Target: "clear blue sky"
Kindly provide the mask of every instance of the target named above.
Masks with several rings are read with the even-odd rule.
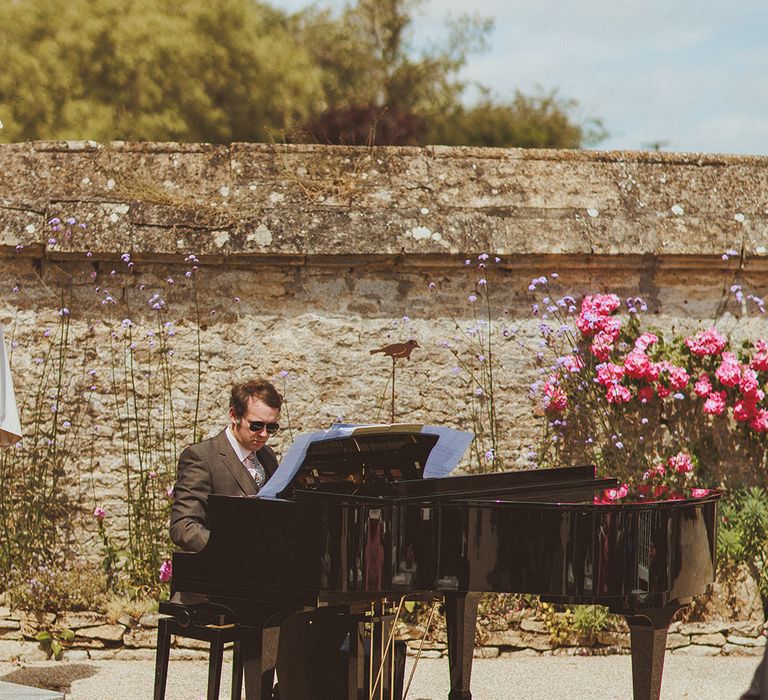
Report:
[[[768,155],[768,0],[539,0],[425,0],[417,12],[411,44],[418,46],[444,35],[445,18],[476,12],[495,21],[487,52],[471,56],[462,77],[491,88],[496,99],[507,99],[518,89],[527,94],[556,89],[561,97],[577,99],[579,107],[574,117],[600,117],[611,136],[597,147],[601,149],[642,149],[660,141],[666,150]],[[313,3],[306,0],[270,0],[272,5],[292,12]],[[319,0],[315,5],[342,8],[345,0]]]

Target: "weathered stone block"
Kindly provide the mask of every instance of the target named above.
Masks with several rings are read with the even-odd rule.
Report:
[[[728,634],[727,641],[729,644],[759,648],[765,647],[767,641],[765,636],[749,637],[732,634]]]
[[[64,613],[58,616],[56,622],[57,626],[72,630],[77,630],[81,628],[92,627],[96,627],[105,624],[106,620],[105,616],[98,613],[84,611],[86,612]]]
[[[112,624],[103,624],[93,627],[89,627],[78,629],[76,633],[78,638],[83,638],[93,640],[98,640],[106,642],[118,642],[122,640],[125,633],[125,629],[122,625]]]
[[[156,629],[144,629],[138,628],[129,630],[123,636],[123,644],[129,648],[155,648],[157,640],[157,633]]]
[[[475,647],[473,651],[473,658],[498,658],[500,651],[498,647],[486,646],[482,646],[480,647]]]
[[[726,642],[726,636],[720,632],[717,633],[699,634],[692,634],[690,638],[691,644],[710,646],[723,646]]]
[[[686,646],[691,643],[691,639],[689,635],[672,632],[667,634],[666,649],[674,649]]]
[[[4,640],[0,639],[0,660],[7,661],[13,660],[30,661],[42,661],[48,658],[47,654],[34,642]]]
[[[690,645],[674,649],[669,653],[694,656],[715,656],[719,655],[721,651],[721,647],[717,646],[709,646],[690,644]]]

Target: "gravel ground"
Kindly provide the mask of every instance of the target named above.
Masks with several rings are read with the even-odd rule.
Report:
[[[544,700],[577,699],[626,700],[631,697],[631,661],[629,656],[581,657],[522,656],[489,660],[475,659],[472,680],[473,699],[478,700],[499,700],[505,698],[520,700]],[[84,661],[53,664],[38,663],[21,669],[8,663],[0,663],[0,679],[31,685],[33,679],[54,674],[64,683],[68,677],[74,678],[66,700],[115,700],[148,699],[152,697],[154,663],[147,661]],[[698,657],[667,655],[661,700],[737,700],[748,685],[760,657]],[[205,661],[175,661],[171,660],[166,700],[204,700],[207,668]],[[407,697],[411,700],[445,700],[448,692],[448,668],[446,659],[422,659],[419,664]],[[231,666],[225,665],[220,698],[228,698]],[[17,675],[20,670],[27,674],[26,679]],[[15,671],[13,678],[6,675]]]

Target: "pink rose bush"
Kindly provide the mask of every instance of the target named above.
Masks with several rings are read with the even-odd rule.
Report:
[[[747,340],[737,347],[714,325],[666,340],[660,332],[641,329],[642,299],[632,297],[623,302],[616,293],[586,295],[580,304],[568,296],[569,304],[551,301],[547,308],[550,316],[539,314],[544,323],[538,359],[544,379],[534,384],[531,394],[538,413],[547,419],[539,460],[561,464],[594,462],[603,473],[618,476],[624,484],[603,494],[602,501],[620,500],[633,491],[642,496],[705,495],[707,491],[692,483],[700,477],[715,485],[727,477],[722,471],[725,458],[743,462],[748,451],[765,465],[768,442],[768,402],[765,395],[768,382],[768,339]],[[552,300],[552,289],[538,277],[528,290],[539,290]]]

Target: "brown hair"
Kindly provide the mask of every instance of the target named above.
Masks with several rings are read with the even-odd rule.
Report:
[[[283,402],[283,396],[278,392],[273,384],[267,380],[261,379],[255,379],[239,384],[232,385],[230,400],[230,407],[238,420],[246,414],[248,401],[252,398],[259,399],[268,406],[275,409],[280,410]]]

